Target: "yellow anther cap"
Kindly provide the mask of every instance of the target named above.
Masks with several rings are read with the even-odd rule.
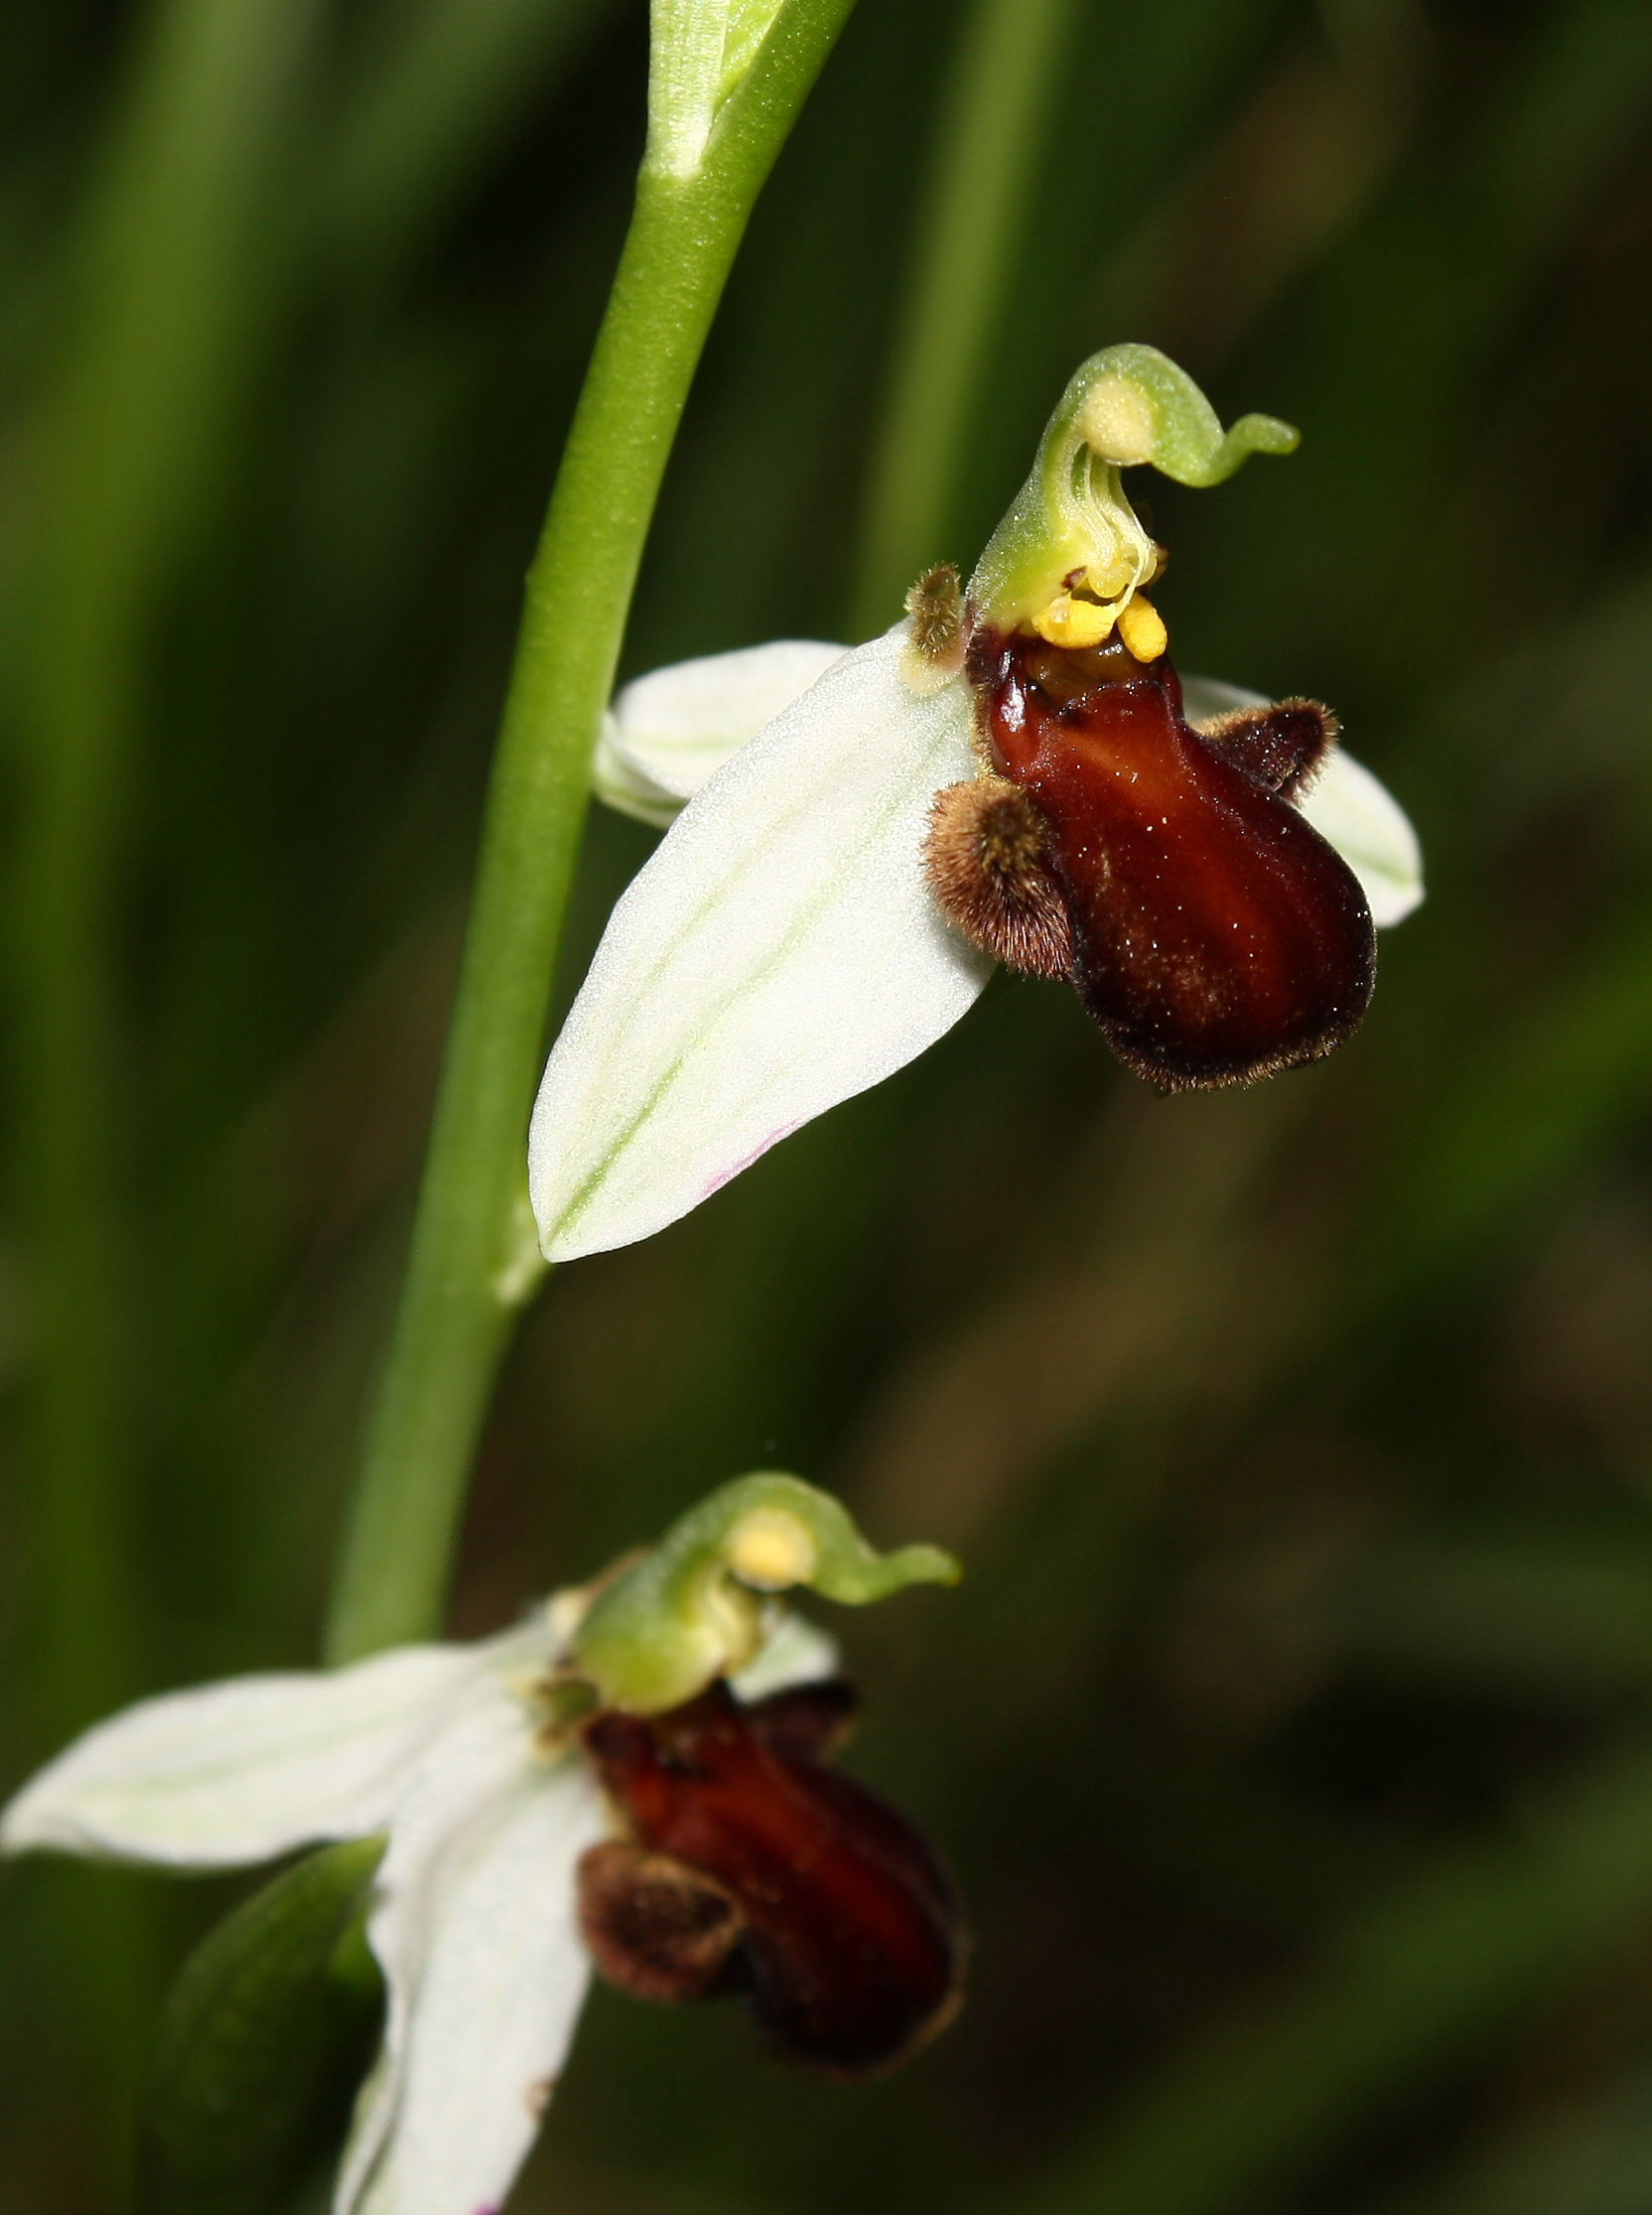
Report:
[[[1075,600],[1063,592],[1034,618],[1034,629],[1048,642],[1057,646],[1082,648],[1099,644],[1111,634],[1116,618],[1116,610],[1089,601]]]
[[[1168,631],[1163,620],[1146,597],[1138,592],[1118,615],[1117,625],[1121,640],[1138,661],[1151,662],[1164,654],[1168,644]]]

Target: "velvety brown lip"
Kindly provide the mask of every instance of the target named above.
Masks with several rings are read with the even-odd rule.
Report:
[[[1239,1083],[1325,1055],[1355,1028],[1370,1003],[1376,947],[1369,909],[1354,874],[1287,798],[1335,728],[1308,702],[1231,719],[1203,734],[1184,720],[1179,682],[1168,658],[1143,665],[1117,643],[1090,649],[1055,648],[1034,637],[977,635],[970,660],[995,770],[1031,797],[1043,828],[1042,865],[1061,894],[1070,929],[1070,979],[1118,1053],[1144,1076],[1169,1087]]]
[[[844,1726],[844,1702],[835,1687],[803,1688],[746,1710],[721,1682],[692,1703],[648,1720],[609,1712],[588,1725],[585,1739],[601,1777],[641,1847],[714,1880],[737,1903],[745,1924],[737,1953],[750,2005],[765,2035],[788,2056],[833,2073],[858,2074],[889,2066],[941,2027],[956,2006],[963,1944],[951,1885],[919,1834],[901,1816],[817,1757]]]

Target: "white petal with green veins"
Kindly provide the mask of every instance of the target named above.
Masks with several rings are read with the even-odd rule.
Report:
[[[602,1795],[575,1756],[550,1757],[535,1750],[518,1704],[502,1691],[440,1739],[393,1811],[390,1848],[379,1870],[368,1937],[387,1979],[384,2048],[360,2094],[335,2199],[335,2215],[471,2215],[500,2206],[537,2130],[573,2031],[591,1972],[577,1924],[575,1869],[582,1853],[609,1833]]]
[[[87,1731],[22,1789],[0,1820],[0,1847],[13,1853],[38,1848],[186,1869],[213,1869],[262,1860],[306,1842],[368,1835],[382,1826],[406,1772],[436,1730],[478,1682],[478,1650],[426,1645],[399,1649],[336,1672],[254,1675],[145,1701]]]
[[[949,930],[930,895],[920,861],[934,791],[975,773],[969,693],[961,683],[918,699],[901,680],[904,624],[844,656],[703,787],[619,903],[545,1072],[530,1132],[529,1188],[546,1256],[558,1262],[639,1240],[685,1214],[794,1128],[900,1068],[953,1026],[980,993],[991,964]]]

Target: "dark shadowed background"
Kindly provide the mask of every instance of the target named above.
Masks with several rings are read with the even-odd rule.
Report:
[[[874,1538],[953,1544],[969,1580],[842,1623],[869,1710],[853,1762],[946,1842],[978,1930],[971,2005],[941,2043],[888,2083],[844,2089],[783,2074],[729,2008],[681,2016],[598,1993],[518,2202],[527,2215],[1646,2215],[1652,2186],[1652,13],[1632,0],[1070,2],[946,515],[870,546],[868,491],[964,8],[864,0],[759,208],[691,405],[642,579],[625,665],[894,620],[904,576],[978,551],[1077,359],[1127,337],[1172,351],[1228,415],[1262,407],[1302,425],[1303,450],[1210,493],[1148,491],[1175,564],[1160,598],[1185,668],[1329,701],[1424,834],[1432,897],[1389,940],[1368,1025],[1332,1062],[1247,1093],[1161,1100],[1120,1072],[1064,991],[1007,979],[919,1065],[798,1136],[676,1229],[557,1275],[520,1335],[486,1439],[452,1621],[473,1635],[642,1538],[723,1476],[777,1463],[845,1492]],[[520,580],[620,239],[640,139],[646,25],[632,0],[23,1],[0,19],[0,787],[7,847],[7,1234],[0,1248],[0,1788],[115,1701],[206,1676],[311,1660],[345,1474],[406,1233]],[[119,2110],[154,2003],[192,1938],[246,1889],[32,1864],[0,1872],[0,2215],[98,2215],[117,2204]],[[598,814],[589,834],[563,990],[652,836]]]

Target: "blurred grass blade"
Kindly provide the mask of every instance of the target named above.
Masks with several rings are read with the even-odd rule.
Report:
[[[1645,2215],[1652,2202],[1652,2075],[1642,2066],[1603,2095],[1515,2128],[1465,2158],[1447,2180],[1381,2200],[1360,2215]]]
[[[45,1571],[55,1590],[60,1730],[77,1727],[128,1689],[117,1574],[119,1469],[131,1454],[135,1430],[124,1402],[133,1357],[123,1243],[136,1168],[126,1159],[129,1087],[121,1049],[124,814],[131,806],[152,647],[147,629],[216,484],[246,384],[268,230],[272,182],[312,10],[277,0],[169,0],[146,24],[126,113],[99,180],[78,268],[78,320],[46,398],[41,520],[15,640],[28,799],[12,947],[21,972],[28,1185],[33,1197],[41,1348],[39,1473]]]
[[[1603,1696],[1645,1697],[1652,1684],[1652,1551],[1643,1513],[1638,1510],[1581,1534],[1554,1528],[1501,1530],[1489,1521],[1470,1538],[1440,1531],[1376,1546],[1363,1554],[1336,1595],[1340,1647],[1363,1673],[1383,1682],[1481,1686],[1585,1708]]]
[[[1531,41],[1517,74],[1479,152],[1475,173],[1481,190],[1499,209],[1510,276],[1530,258],[1554,251],[1605,167],[1640,135],[1652,86],[1652,10],[1625,0],[1555,0]]]
[[[1372,1235],[1384,1258],[1355,1288],[1355,1302],[1395,1297],[1482,1250],[1485,1238],[1516,1226],[1534,1196],[1551,1191],[1626,1119],[1642,1110],[1652,1078],[1652,923],[1638,910],[1581,954],[1537,1004],[1521,1007],[1507,1035],[1462,1061],[1454,1084],[1440,1093],[1437,1113],[1408,1127],[1388,1178],[1373,1191]]]
[[[134,1081],[126,1050],[126,845],[154,639],[149,627],[218,483],[245,384],[273,208],[271,168],[284,148],[314,10],[305,0],[164,0],[140,19],[127,89],[68,260],[72,322],[41,399],[35,543],[7,620],[21,789],[8,949],[18,977],[19,1187],[26,1195],[34,1341],[31,1503],[43,1668],[37,1725],[46,1743],[69,1733],[131,1690],[137,1637],[129,1474],[139,1459],[137,1271],[132,1216],[143,1174],[133,1157]],[[111,2077],[123,2074],[148,1979],[143,1910],[121,1894],[65,1946],[66,1981],[85,1980],[80,1998]],[[111,2120],[120,2105],[106,2085],[94,2108]]]
[[[380,45],[363,67],[360,90],[341,119],[315,185],[317,238],[347,278],[370,273],[382,280],[420,252],[469,183],[498,151],[530,104],[578,60],[611,13],[593,0],[421,0],[420,6],[385,10]]]
[[[1345,1923],[1325,1968],[1299,1996],[1227,2021],[1132,2101],[1128,2120],[1113,2124],[1094,2150],[1071,2159],[1042,2187],[1031,2183],[1020,2203],[1026,2215],[1214,2215],[1279,2198],[1357,2126],[1378,2117],[1405,2091],[1457,2066],[1518,2023],[1518,2010],[1552,1988],[1596,1966],[1629,1922],[1652,1907],[1652,1752],[1642,1745],[1605,1763],[1496,1844],[1445,1856],[1383,1905]]]
[[[1014,255],[1025,242],[1025,214],[1039,161],[1045,159],[1056,67],[1077,15],[1075,0],[976,0],[953,52],[913,259],[914,275],[901,323],[891,390],[874,457],[853,636],[879,633],[897,615],[903,592],[920,570],[943,559],[966,561],[975,552],[946,543],[955,479],[964,465],[975,407],[1010,287]]]

